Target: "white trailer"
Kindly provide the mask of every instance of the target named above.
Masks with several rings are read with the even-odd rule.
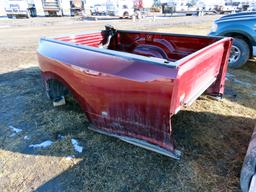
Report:
[[[72,0],[31,0],[29,1],[33,1],[34,4],[36,9],[37,16],[70,16],[71,14],[71,4]]]
[[[45,16],[62,16],[62,14],[59,1],[57,0],[42,0],[42,3]]]
[[[44,12],[45,16],[71,16],[79,14],[84,8],[84,1],[82,0],[39,0],[42,1],[43,7]]]
[[[70,16],[71,14],[71,3],[69,3],[73,0],[28,0],[30,5],[33,5],[35,8],[37,17],[38,16]]]
[[[31,15],[36,16],[45,16],[53,14],[59,15],[57,14],[61,13],[60,10],[58,3],[58,0],[4,0],[4,5],[6,13],[8,18],[19,17],[24,17],[29,18]]]

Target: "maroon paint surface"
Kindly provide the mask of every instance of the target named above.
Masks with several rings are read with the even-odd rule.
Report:
[[[139,54],[145,56],[162,58],[177,63],[177,67],[169,67],[162,65],[153,64],[142,60],[137,60],[132,57],[120,57],[113,54],[107,54],[91,50],[61,44],[45,40],[41,40],[38,50],[38,59],[44,80],[55,79],[59,80],[69,88],[77,99],[92,124],[100,130],[113,134],[135,138],[154,144],[170,151],[175,149],[174,142],[172,138],[171,116],[195,97],[203,86],[209,79],[216,78],[215,82],[205,88],[211,94],[223,94],[225,78],[231,42],[231,38],[227,38],[219,39],[193,36],[160,34],[117,31],[117,33],[113,38],[109,47],[110,50]],[[56,38],[56,40],[97,47],[105,41],[104,32],[98,33],[79,35]]]

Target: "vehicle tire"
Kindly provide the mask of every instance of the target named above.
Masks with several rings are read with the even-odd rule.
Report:
[[[248,60],[250,56],[250,49],[248,44],[245,40],[238,38],[234,38],[233,44],[231,49],[229,61],[229,65],[228,66],[232,68],[239,68],[243,66]]]
[[[28,12],[26,16],[24,17],[28,19],[30,18],[30,14]]]
[[[129,13],[127,11],[123,13],[123,18],[128,18],[129,17]]]

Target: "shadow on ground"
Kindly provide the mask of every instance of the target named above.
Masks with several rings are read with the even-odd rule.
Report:
[[[197,105],[197,111],[182,111],[173,118],[173,128],[178,147],[183,152],[182,159],[178,161],[169,158],[134,146],[112,138],[95,133],[87,129],[88,123],[78,105],[70,99],[65,107],[53,108],[51,103],[46,98],[42,85],[38,68],[30,68],[0,75],[0,98],[2,102],[0,108],[0,149],[24,154],[65,157],[72,154],[82,159],[79,163],[55,177],[47,180],[34,191],[222,191],[239,191],[239,175],[243,160],[254,125],[254,118],[229,115],[221,115],[211,111],[207,112],[199,110],[205,107],[205,101]],[[46,149],[35,150],[28,148],[29,144],[39,143],[48,139],[54,141],[53,145]],[[75,153],[70,142],[71,138],[77,138],[84,149],[82,154]],[[21,128],[22,132],[13,137],[9,126]],[[59,140],[59,135],[64,136],[64,139]],[[24,140],[24,136],[28,136],[30,140]]]
[[[165,157],[110,138],[103,138],[88,149],[80,163],[71,169],[68,170],[47,182],[38,188],[37,191],[67,191],[71,190],[86,191],[188,191],[219,191],[223,187],[228,191],[239,191],[239,186],[238,182],[240,170],[245,152],[249,141],[250,135],[246,134],[253,128],[253,119],[227,116],[226,117],[208,113],[196,113],[188,112],[181,112],[174,120],[175,137],[183,151],[183,155],[182,160],[176,161]],[[216,121],[220,121],[223,124],[229,124],[228,127],[223,128],[220,124],[216,126]],[[209,134],[215,132],[212,136]],[[208,131],[209,128],[214,130]],[[208,124],[212,124],[211,128]]]

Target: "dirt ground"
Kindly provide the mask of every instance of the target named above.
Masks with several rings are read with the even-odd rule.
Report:
[[[64,34],[80,33],[86,30],[102,29],[105,24],[110,24],[120,29],[135,29],[166,32],[197,34],[208,34],[212,21],[219,16],[159,18],[155,21],[151,19],[133,22],[129,20],[91,21],[83,21],[76,18],[41,18],[10,20],[0,19],[0,191],[133,191],[239,191],[239,179],[240,171],[256,118],[256,62],[253,60],[240,70],[229,70],[226,83],[226,97],[221,101],[216,101],[202,95],[190,108],[180,112],[174,117],[173,123],[174,135],[179,148],[182,152],[182,158],[178,161],[91,131],[87,129],[88,123],[83,113],[73,100],[69,99],[66,106],[53,108],[52,103],[47,99],[43,89],[36,57],[36,50],[40,36],[53,36]],[[32,148],[28,145],[40,143],[49,139],[54,143],[46,148]],[[83,153],[75,152],[70,139],[76,139],[83,148]],[[14,128],[18,129],[16,134]]]

